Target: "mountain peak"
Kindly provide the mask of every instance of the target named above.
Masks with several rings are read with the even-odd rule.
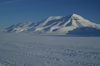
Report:
[[[21,24],[31,24],[31,22],[27,21],[23,21],[25,22],[21,22]]]
[[[82,20],[85,19],[81,16],[76,14],[72,14],[70,15],[72,19],[77,19],[80,20],[78,19]]]
[[[73,16],[80,16],[77,14],[70,14]]]

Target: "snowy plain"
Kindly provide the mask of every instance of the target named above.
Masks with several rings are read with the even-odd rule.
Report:
[[[58,36],[47,36],[35,35],[19,34],[0,34],[0,66],[100,66],[100,37],[74,37]]]

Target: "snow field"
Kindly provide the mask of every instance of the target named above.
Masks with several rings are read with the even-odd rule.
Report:
[[[12,35],[2,35],[4,34],[0,35],[0,66],[100,66],[100,37],[72,37],[56,36],[47,36],[25,35],[20,34]]]

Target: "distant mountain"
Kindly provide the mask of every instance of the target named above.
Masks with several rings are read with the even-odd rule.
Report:
[[[2,31],[4,32],[11,33],[12,32],[17,33],[25,31],[30,28],[28,26],[32,24],[31,22],[27,21],[23,22],[22,22],[15,25],[10,26],[10,27],[5,29],[5,30]]]
[[[22,32],[27,33],[37,34],[48,35],[98,35],[96,36],[100,35],[100,25],[98,24],[93,23],[88,20],[87,20],[80,16],[76,14],[70,14],[72,15],[64,16],[53,16],[49,17],[46,19],[40,22],[36,23],[31,23],[28,21],[24,21],[26,22],[19,23],[15,25],[13,25],[10,27],[4,30],[3,31],[3,32],[10,33],[18,33]]]

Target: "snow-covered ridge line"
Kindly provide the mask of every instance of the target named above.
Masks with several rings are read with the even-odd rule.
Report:
[[[62,35],[73,34],[77,35],[75,34],[82,34],[80,33],[84,34],[99,35],[100,31],[100,25],[98,24],[94,24],[96,23],[90,22],[91,21],[85,19],[81,16],[76,14],[70,14],[72,15],[64,16],[51,16],[44,20],[40,22],[36,23],[32,23],[28,21],[22,22],[12,26],[4,30],[3,31],[3,32],[10,33],[18,33],[22,32],[27,33],[37,34],[50,35]]]

